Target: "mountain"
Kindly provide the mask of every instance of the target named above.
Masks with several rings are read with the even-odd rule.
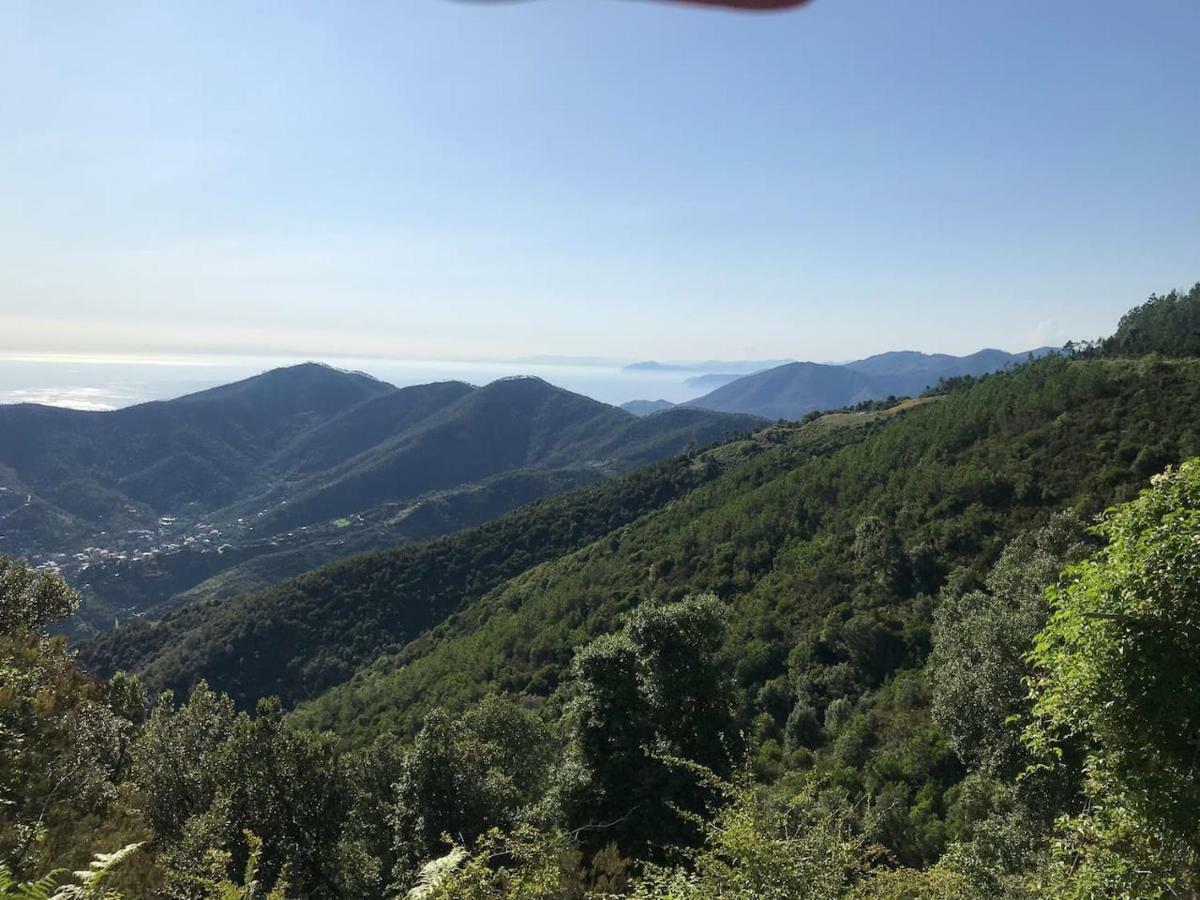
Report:
[[[662,411],[663,410],[673,408],[676,404],[663,399],[657,400],[634,400],[621,404],[620,408],[636,416],[643,416]]]
[[[145,527],[189,504],[198,510],[211,510],[233,501],[255,482],[262,460],[284,448],[288,441],[371,398],[394,392],[395,388],[364,375],[342,372],[317,364],[303,364],[165,402],[151,402],[110,412],[86,412],[27,404],[0,406],[0,458],[9,494],[29,497],[24,510],[4,520],[5,548],[29,553],[51,544],[59,547],[113,528]]]
[[[1037,358],[1056,352],[1055,348],[1041,347],[1025,353],[1010,353],[995,349],[985,349],[969,355],[960,357],[944,354],[926,354],[914,351],[898,351],[885,353],[848,363],[846,367],[862,372],[885,383],[880,388],[887,387],[892,394],[916,394],[936,385],[940,380],[963,376],[977,377],[1023,363],[1031,358]]]
[[[455,402],[341,464],[242,503],[235,511],[256,518],[256,530],[283,531],[303,524],[341,517],[382,503],[415,499],[432,491],[441,491],[484,480],[510,470],[590,467],[608,475],[680,451],[690,442],[709,443],[754,426],[750,417],[695,417],[685,413],[644,423],[624,411],[556,387],[539,378],[515,376],[469,391]]]
[[[711,373],[685,379],[684,383],[689,389],[710,391],[723,386],[744,376],[742,374],[726,373]]]
[[[1006,539],[1055,510],[1073,506],[1085,513],[1129,496],[1154,470],[1198,449],[1200,364],[1186,361],[1153,368],[1109,361],[1048,359],[937,398],[909,401],[876,413],[828,415],[806,425],[775,426],[697,455],[536,505],[453,538],[339,563],[261,593],[170,614],[153,627],[139,622],[85,646],[82,657],[100,673],[123,667],[141,672],[151,686],[185,689],[201,677],[247,704],[263,693],[280,693],[289,703],[317,696],[368,664],[348,685],[304,713],[306,721],[368,736],[385,727],[412,728],[434,703],[463,707],[490,687],[545,696],[563,679],[575,645],[614,627],[622,611],[645,600],[674,600],[690,592],[713,591],[735,608],[737,676],[750,708],[766,681],[781,676],[790,648],[803,643],[841,605],[883,619],[865,628],[859,661],[877,685],[906,643],[923,639],[903,632],[952,571],[984,572]],[[874,613],[870,595],[854,593],[861,565],[899,572],[880,581],[901,594]],[[859,524],[868,518],[887,531],[878,544],[890,561],[863,564]],[[283,643],[287,655],[254,651]],[[1133,440],[1134,435],[1155,435],[1153,445]]]
[[[881,400],[891,396],[916,395],[946,379],[963,376],[979,376],[1007,368],[1054,351],[1048,347],[1022,354],[1013,354],[998,350],[986,349],[965,357],[904,351],[891,352],[844,364],[792,363],[741,377],[686,404],[695,407],[731,412],[742,412],[769,418],[798,419],[814,411],[844,408],[864,401]]]
[[[846,367],[804,362],[796,362],[744,377],[688,403],[689,406],[728,412],[741,412],[774,419],[798,419],[813,411],[840,408],[879,396],[879,388],[873,377]]]
[[[322,471],[345,461],[407,431],[429,417],[449,407],[476,389],[464,382],[443,382],[404,388],[377,396],[356,405],[345,412],[302,433],[281,450],[277,458],[277,467],[284,471],[300,474]]]
[[[118,619],[197,598],[224,596],[287,577],[344,555],[474,526],[515,506],[748,430],[755,424],[750,417],[686,412],[645,423],[626,412],[532,378],[504,379],[481,388],[454,381],[399,389],[366,376],[307,363],[189,396],[100,414],[27,405],[0,407],[0,549],[59,567],[82,589],[86,600],[75,625],[102,629]]]

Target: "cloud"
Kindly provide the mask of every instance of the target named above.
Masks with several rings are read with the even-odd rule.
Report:
[[[1051,346],[1060,346],[1071,338],[1071,334],[1054,319],[1046,319],[1038,322],[1027,334],[1028,342],[1032,347]]]

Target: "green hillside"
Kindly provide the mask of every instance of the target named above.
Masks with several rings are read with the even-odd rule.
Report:
[[[382,653],[395,650],[514,575],[596,539],[677,498],[718,473],[718,468],[682,458],[652,466],[629,476],[540,501],[490,523],[455,536],[343,560],[258,594],[187,606],[158,621],[137,620],[80,646],[81,658],[94,672],[139,671],[155,690],[170,687],[185,689],[203,676],[249,706],[266,693],[276,693],[288,702],[312,696],[341,681]],[[259,652],[258,647],[287,645],[288,655]]]
[[[509,470],[590,466],[609,474],[679,452],[689,442],[706,444],[749,429],[755,423],[751,417],[723,417],[704,413],[680,414],[644,423],[622,410],[553,386],[537,378],[510,378],[467,392],[448,405],[337,466],[299,481],[277,486],[268,496],[252,498],[232,510],[240,514],[260,516],[255,529],[272,533],[368,509],[382,502],[405,500],[483,480]]]
[[[308,364],[274,371],[239,382],[168,401],[147,403],[110,412],[85,412],[23,404],[0,407],[0,459],[36,491],[46,490],[57,495],[59,506],[90,523],[104,520],[104,514],[118,503],[146,504],[163,514],[192,501],[210,509],[233,500],[253,476],[264,455],[275,452],[296,435],[371,398],[392,392],[396,389],[367,376],[344,373],[322,365]],[[93,492],[77,489],[69,494],[60,488],[64,481],[91,485]],[[113,496],[122,496],[97,505],[96,497]]]
[[[537,499],[743,432],[758,424],[751,417],[690,410],[644,422],[623,411],[531,378],[505,379],[481,388],[451,381],[398,389],[363,375],[307,363],[185,397],[106,413],[88,413],[27,405],[0,407],[0,549],[60,569],[83,593],[83,606],[64,629],[77,637],[199,598],[225,597],[256,589],[348,555],[458,531]]]
[[[806,665],[838,670],[845,682],[839,688],[819,687],[824,704],[839,690],[856,697],[905,668],[920,666],[927,651],[930,604],[941,588],[980,580],[1008,539],[1065,508],[1087,515],[1133,494],[1160,468],[1200,451],[1200,364],[1193,361],[1143,362],[1046,359],[1013,373],[1001,374],[866,429],[840,433],[825,453],[807,451],[808,435],[823,423],[786,429],[790,440],[753,457],[669,507],[558,561],[530,569],[393,659],[379,660],[370,670],[303,710],[300,721],[364,738],[391,728],[410,732],[433,705],[461,708],[492,690],[549,696],[560,683],[576,646],[617,626],[622,613],[642,602],[676,600],[690,593],[714,592],[731,606],[736,624],[729,641],[746,725],[763,712],[781,729],[795,701],[797,679]],[[839,637],[822,647],[817,636],[832,629]],[[797,654],[812,645],[812,660]]]
[[[921,640],[904,631],[949,578],[980,577],[1009,537],[1068,505],[1092,511],[1137,489],[1152,472],[1190,452],[1197,438],[1195,364],[1046,359],[1017,372],[991,376],[966,390],[891,416],[848,416],[763,431],[755,441],[714,449],[683,471],[703,471],[704,488],[647,470],[633,479],[522,510],[505,521],[447,541],[335,565],[263,594],[177,613],[157,624],[137,623],[85,648],[82,657],[100,671],[139,670],[153,687],[185,688],[202,677],[246,703],[269,692],[293,701],[313,696],[456,611],[463,613],[404,651],[404,667],[389,658],[304,714],[314,721],[364,733],[393,722],[409,731],[434,702],[460,706],[491,689],[552,693],[578,642],[614,626],[622,611],[644,600],[677,598],[693,591],[713,591],[738,610],[743,636],[758,635],[737,663],[748,718],[765,683],[786,676],[789,650],[840,604],[858,628],[855,531],[867,520],[888,523],[880,542],[894,552],[897,573],[868,618],[869,630],[895,658],[870,675],[870,684],[921,658]],[[469,591],[462,580],[481,546],[498,559],[507,547],[521,548],[483,578],[476,564]],[[259,646],[288,646],[288,655],[250,653]],[[567,536],[556,532],[576,517],[585,521]],[[653,503],[628,500],[649,490]],[[830,427],[846,420],[863,428]]]

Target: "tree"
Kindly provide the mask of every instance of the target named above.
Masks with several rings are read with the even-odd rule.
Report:
[[[1116,356],[1139,356],[1151,353],[1159,353],[1170,356],[1200,356],[1200,282],[1186,292],[1174,290],[1165,295],[1152,295],[1147,302],[1131,310],[1121,318],[1116,333],[1101,343],[1105,354]]]
[[[144,798],[144,815],[153,831],[168,842],[180,839],[189,820],[211,808],[223,786],[224,774],[216,764],[216,754],[231,738],[238,714],[230,698],[212,691],[205,682],[200,682],[193,690],[188,702],[176,708],[171,692],[161,694],[133,750],[132,780]]]
[[[144,816],[165,847],[161,859],[171,891],[179,897],[202,897],[212,877],[213,859],[224,859],[230,876],[244,868],[254,852],[260,880],[273,883],[286,868],[288,881],[307,897],[339,896],[338,849],[351,795],[343,782],[332,737],[287,729],[277,699],[261,700],[255,718],[237,711],[228,695],[214,693],[203,681],[193,691],[187,703],[176,709],[169,693],[162,696],[134,747],[131,778],[143,799]],[[246,829],[257,835],[252,842],[243,838]]]
[[[520,821],[523,810],[543,795],[553,742],[548,729],[535,714],[506,699],[493,695],[456,720],[440,709],[432,711],[403,761],[395,788],[394,828],[399,869],[398,886],[407,886],[421,865],[457,845],[473,848],[476,841],[492,828],[512,828]]]
[[[6,556],[0,556],[0,636],[43,635],[48,626],[71,615],[79,605],[79,595],[59,577],[49,573],[40,573],[24,563]]]
[[[1024,738],[1034,753],[1053,758],[1066,740],[1086,742],[1085,789],[1092,805],[1084,816],[1064,825],[1060,851],[1076,860],[1082,884],[1090,873],[1109,886],[1128,877],[1135,893],[1176,878],[1175,885],[1200,889],[1195,873],[1200,845],[1200,680],[1200,459],[1161,473],[1137,499],[1109,510],[1095,530],[1107,545],[1066,572],[1063,583],[1052,591],[1053,613],[1030,654],[1036,670],[1032,685],[1034,718]]]
[[[67,859],[82,863],[88,858],[87,815],[106,809],[116,794],[115,780],[134,724],[121,714],[135,715],[128,702],[138,694],[133,681],[123,680],[121,690],[126,696],[118,703],[111,703],[103,686],[84,675],[75,664],[63,639],[46,637],[46,628],[75,609],[79,597],[57,576],[37,572],[23,563],[0,556],[0,844],[0,858],[18,878],[39,874]]]
[[[703,841],[680,866],[650,867],[632,895],[640,900],[665,897],[674,900],[832,900],[845,897],[868,870],[866,842],[852,835],[848,810],[836,804],[830,808],[811,785],[804,786],[796,795],[785,800],[768,798],[750,783],[720,785],[726,799],[714,818],[702,826]]]
[[[1084,523],[1070,512],[1056,515],[1044,527],[1017,537],[1006,548],[986,579],[985,589],[945,596],[934,614],[933,649],[929,660],[933,718],[947,731],[956,752],[963,761],[995,777],[1012,778],[1030,762],[1020,739],[1020,727],[1012,725],[1013,716],[1026,722],[1030,704],[1026,682],[1031,667],[1025,657],[1050,613],[1050,601],[1045,594],[1067,564],[1080,560],[1088,550]]]
[[[696,768],[727,777],[737,753],[732,681],[717,657],[724,637],[725,608],[715,596],[705,594],[662,606],[644,605],[634,610],[623,631],[597,639],[577,654],[574,669],[578,693],[571,711],[575,732],[574,750],[586,781],[566,803],[571,823],[600,843],[615,839],[623,851],[645,852],[649,847],[694,838],[693,823],[679,812],[695,814],[705,811],[711,797]]]

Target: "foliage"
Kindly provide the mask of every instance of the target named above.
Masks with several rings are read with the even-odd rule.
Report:
[[[1092,837],[1076,842],[1087,870],[1101,859],[1129,841],[1160,861],[1149,869],[1160,874],[1194,867],[1200,839],[1196,812],[1200,807],[1200,771],[1197,766],[1200,743],[1200,697],[1195,688],[1200,679],[1200,460],[1164,472],[1135,500],[1109,510],[1095,530],[1107,544],[1088,559],[1067,570],[1063,584],[1052,592],[1054,612],[1030,654],[1037,671],[1032,682],[1035,719],[1026,730],[1026,739],[1034,753],[1061,753],[1061,741],[1074,738],[1087,742],[1085,788],[1093,807],[1080,818],[1063,824],[1066,830]]]
[[[115,869],[142,847],[142,842],[130,844],[111,853],[97,853],[87,869],[74,872],[74,877],[78,883],[64,885],[58,888],[52,896],[52,900],[119,900],[119,896],[108,890],[106,886],[112,876]]]
[[[169,694],[161,697],[133,749],[132,781],[143,798],[145,818],[164,844],[169,885],[180,896],[201,896],[212,866],[209,851],[218,851],[233,869],[244,867],[251,853],[258,854],[255,867],[266,882],[275,881],[286,867],[289,881],[308,897],[337,896],[340,891],[338,860],[330,855],[338,849],[352,794],[347,788],[331,738],[285,728],[277,701],[261,701],[255,718],[236,711],[231,701],[200,684],[185,704],[176,709]],[[242,839],[246,828],[258,836],[247,844]]]
[[[243,876],[240,885],[225,877],[230,862],[230,853],[223,851],[209,850],[204,861],[211,867],[212,873],[205,886],[208,894],[207,900],[285,900],[289,888],[286,869],[280,873],[274,885],[268,889],[262,883],[258,872],[262,851],[262,841],[250,829],[244,829],[243,834],[248,850],[248,855]]]
[[[139,621],[81,647],[81,658],[91,670],[105,674],[122,668],[140,672],[151,687],[187,692],[201,677],[249,708],[261,695],[276,694],[289,704],[343,680],[382,652],[395,649],[514,576],[620,528],[716,476],[720,470],[700,460],[675,459],[620,479],[539,502],[464,534],[341,561],[261,594],[187,607],[154,624]],[[285,640],[289,654],[262,654],[257,647]],[[419,727],[419,715],[409,725],[411,731]]]
[[[128,845],[112,853],[97,853],[86,869],[72,873],[75,883],[61,883],[66,873],[61,870],[55,870],[32,882],[16,882],[7,866],[0,864],[0,897],[16,900],[122,900],[119,893],[109,890],[106,886],[115,869],[142,846],[141,842]]]
[[[551,733],[536,715],[509,701],[494,696],[456,721],[439,709],[430,714],[403,762],[394,790],[393,826],[397,844],[396,855],[401,862],[400,881],[408,881],[423,863],[457,846],[473,846],[479,837],[492,828],[512,829],[523,817],[522,813],[544,794],[550,763]]]
[[[678,866],[650,867],[633,892],[634,898],[668,898],[672,900],[829,900],[845,896],[869,868],[869,851],[863,839],[854,835],[846,809],[827,806],[811,784],[784,802],[770,800],[749,783],[725,786],[731,797],[712,820],[703,824],[703,843]]]
[[[546,900],[582,900],[624,896],[629,886],[628,862],[610,848],[598,853],[587,864],[569,836],[558,831],[547,831],[528,826],[522,826],[507,834],[494,829],[481,837],[474,854],[456,846],[451,852],[429,864],[420,883],[407,894],[408,900]]]
[[[0,637],[42,636],[49,626],[73,613],[79,602],[78,595],[59,578],[47,573],[39,573],[17,560],[0,555]]]
[[[568,820],[593,842],[615,840],[622,851],[645,854],[655,845],[687,843],[692,817],[704,810],[710,792],[706,779],[697,779],[695,767],[726,776],[738,754],[731,679],[717,661],[727,613],[718,599],[707,594],[660,606],[645,605],[634,610],[621,633],[602,637],[577,653],[574,668],[578,692],[567,715],[576,734],[573,749],[583,773],[583,783],[567,788],[564,798]]]
[[[20,878],[46,871],[52,861],[74,863],[87,854],[86,821],[92,810],[103,809],[113,800],[133,727],[140,716],[141,686],[123,675],[111,685],[98,684],[80,673],[61,638],[46,638],[45,629],[75,606],[76,594],[56,576],[37,573],[22,563],[0,556],[0,604],[6,626],[0,636],[0,860]]]
[[[1021,535],[1008,545],[986,579],[984,589],[945,597],[934,613],[933,650],[929,661],[932,683],[932,715],[945,730],[962,761],[993,775],[1012,778],[1029,764],[1015,722],[1028,722],[1029,706],[1026,679],[1030,672],[1025,656],[1051,612],[1046,592],[1058,579],[1061,569],[1083,557],[1088,547],[1083,541],[1084,524],[1072,514],[1058,514],[1043,528]]]
[[[15,900],[49,900],[60,875],[58,871],[52,872],[33,882],[16,882],[7,866],[0,865],[0,897],[11,898]]]
[[[1200,282],[1186,292],[1174,290],[1165,295],[1152,295],[1148,301],[1125,314],[1120,320],[1116,333],[1101,343],[1103,353],[1114,356],[1141,356],[1152,352],[1173,357],[1200,356]]]

